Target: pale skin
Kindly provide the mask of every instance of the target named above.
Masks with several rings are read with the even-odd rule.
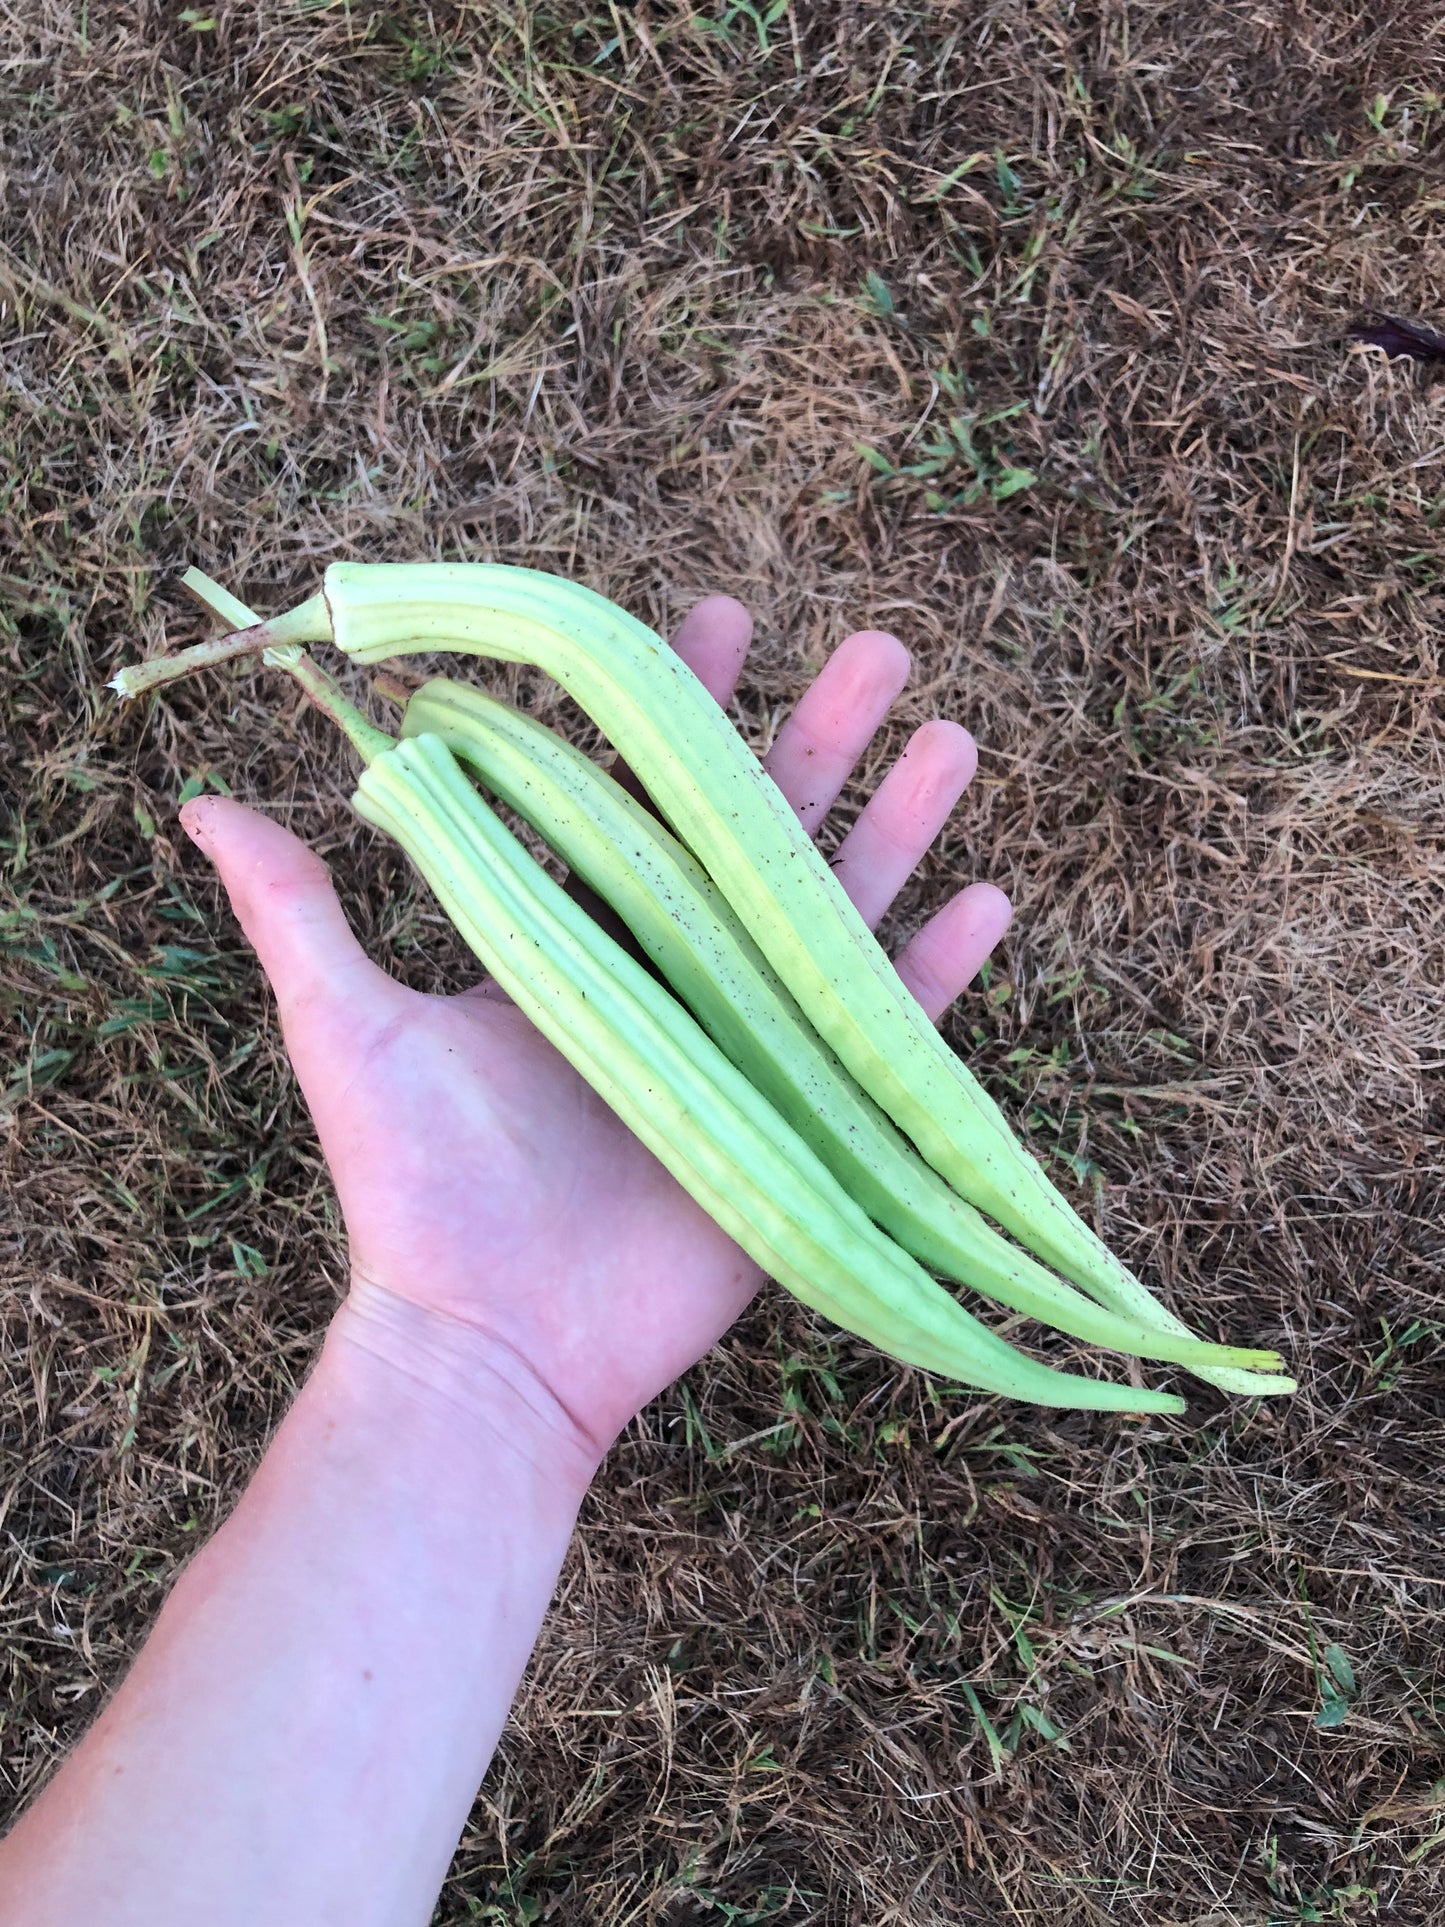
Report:
[[[229,800],[209,797],[186,806],[183,826],[214,864],[272,986],[289,1052],[335,1182],[350,1240],[352,1282],[314,1368],[232,1515],[182,1573],[127,1677],[0,1850],[0,1915],[10,1927],[425,1927],[543,1619],[585,1489],[622,1426],[714,1345],[760,1285],[757,1271],[492,985],[444,999],[403,989],[359,950],[321,863],[285,829]],[[778,735],[767,767],[809,828],[815,829],[906,681],[909,658],[895,638],[863,631],[841,644]],[[867,918],[876,923],[935,837],[977,765],[967,731],[937,720],[918,730],[841,847],[837,872]],[[936,1018],[972,978],[1008,925],[1008,901],[992,885],[972,884],[949,902],[895,960],[904,984]],[[738,603],[712,596],[691,611],[674,643],[720,701],[730,694],[749,644],[751,621]]]

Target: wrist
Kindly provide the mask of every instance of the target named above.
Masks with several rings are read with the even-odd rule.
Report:
[[[517,1461],[576,1510],[604,1452],[522,1357],[500,1340],[476,1326],[403,1297],[356,1272],[349,1291],[329,1329],[319,1370],[354,1387],[376,1410],[389,1431],[401,1426],[444,1432],[450,1450],[490,1457],[499,1452]]]

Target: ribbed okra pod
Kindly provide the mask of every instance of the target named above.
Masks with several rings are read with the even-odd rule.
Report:
[[[602,770],[557,734],[477,689],[437,678],[412,696],[403,721],[404,736],[438,736],[461,763],[532,825],[550,846],[619,916],[713,1041],[814,1151],[847,1194],[920,1263],[1076,1337],[1123,1353],[1190,1366],[1277,1367],[1273,1353],[1211,1345],[1120,1317],[1060,1281],[999,1234],[925,1163],[857,1084],[806,1020],[721,893],[677,840]]]
[[[335,564],[326,572],[324,592],[255,631],[203,646],[204,660],[220,660],[270,643],[332,640],[359,662],[439,648],[537,664],[562,683],[639,773],[661,812],[717,884],[811,1022],[858,1081],[950,1186],[1113,1312],[1189,1337],[1187,1328],[1157,1301],[1082,1221],[1010,1132],[999,1110],[899,983],[895,971],[788,805],[696,677],[651,630],[599,595],[559,578],[505,566],[458,564]],[[1259,1395],[1294,1390],[1292,1380],[1209,1366],[1199,1374],[1232,1393]],[[116,679],[124,694],[146,687],[156,678],[143,667]]]
[[[498,983],[713,1218],[767,1271],[807,1304],[895,1357],[966,1384],[1040,1404],[1125,1411],[1178,1411],[1181,1399],[1061,1372],[1026,1357],[974,1318],[871,1222],[776,1111],[727,1060],[682,1006],[556,885],[481,799],[438,737],[422,735],[379,753],[361,775],[354,800],[359,814],[391,835],[409,855],[457,929]]]

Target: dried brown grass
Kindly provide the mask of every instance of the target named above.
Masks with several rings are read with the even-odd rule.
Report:
[[[1445,387],[1340,340],[1359,308],[1441,315],[1441,38],[1428,9],[1332,5],[953,4],[556,9],[477,3],[36,1],[3,12],[5,753],[3,1482],[4,1775],[20,1799],[97,1708],[190,1547],[223,1515],[309,1360],[342,1271],[330,1193],[253,965],[174,818],[188,776],[267,802],[329,855],[369,943],[415,981],[453,981],[465,964],[397,861],[351,823],[334,745],[259,675],[238,673],[123,713],[99,689],[121,659],[191,632],[170,578],[193,559],[266,608],[296,596],[332,556],[493,556],[579,575],[663,625],[712,588],[742,595],[760,623],[738,717],[758,745],[848,626],[888,624],[914,649],[916,678],[877,764],[925,714],[965,718],[984,745],[981,780],[894,919],[903,933],[962,877],[995,877],[1020,909],[1003,961],[952,1029],[1065,1180],[1096,1184],[1100,1226],[1204,1328],[1280,1342],[1304,1373],[1300,1398],[1253,1414],[1200,1395],[1185,1424],[1129,1424],[947,1399],[773,1295],[629,1431],[597,1485],[530,1679],[447,1886],[438,1921],[1248,1923],[1438,1919],[1443,1901],[1442,1515],[1440,726]],[[941,476],[881,475],[914,464],[958,416],[974,425]],[[1354,1668],[1345,1718],[1323,1726],[1333,1644]]]

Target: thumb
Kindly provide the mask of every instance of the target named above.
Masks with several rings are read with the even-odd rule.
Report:
[[[318,1001],[343,987],[354,990],[363,974],[380,975],[360,947],[338,902],[327,867],[287,829],[228,798],[204,797],[189,802],[181,811],[181,825],[200,850],[215,864],[241,927],[255,950],[275,994],[283,1021],[301,1005]]]

